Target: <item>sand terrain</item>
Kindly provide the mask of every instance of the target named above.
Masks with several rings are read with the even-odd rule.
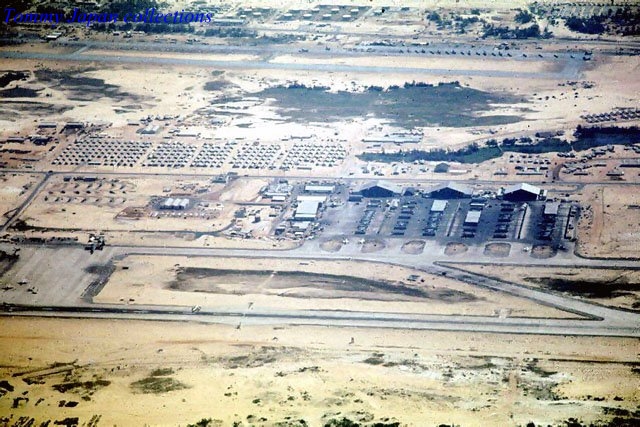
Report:
[[[626,339],[521,336],[388,330],[256,327],[237,329],[233,327],[191,324],[167,324],[121,321],[2,318],[0,380],[6,380],[16,389],[0,400],[0,412],[43,420],[78,416],[83,423],[95,415],[101,416],[99,425],[139,425],[176,426],[212,417],[229,426],[233,421],[268,426],[290,419],[303,419],[310,425],[320,425],[334,418],[368,421],[397,420],[411,427],[453,422],[466,426],[495,426],[557,423],[575,415],[585,422],[610,418],[604,408],[611,407],[626,411],[635,411],[640,380],[636,371],[638,340]],[[46,368],[56,363],[66,372],[38,377],[38,373],[14,376],[22,372]],[[11,410],[13,399],[23,394],[30,399]],[[78,402],[76,407],[58,408],[61,401]],[[60,383],[70,390],[62,393],[51,387]],[[28,384],[21,378],[35,376],[36,383]]]
[[[595,303],[635,311],[640,310],[640,271],[631,269],[559,268],[541,267],[502,266],[498,269],[480,265],[462,265],[458,264],[457,267],[470,271],[531,287],[542,288],[550,291],[561,292],[576,298],[582,298]]]
[[[363,423],[395,420],[414,427],[453,423],[467,426],[556,425],[573,416],[588,424],[618,416],[638,419],[639,385],[638,340],[340,328],[215,325],[108,320],[0,317],[0,416],[33,417],[40,422],[78,416],[83,424],[98,419],[100,425],[183,425],[211,417],[220,425],[293,425],[301,419],[314,426],[345,417]],[[310,46],[311,40],[295,46],[291,54],[187,54],[186,59],[230,61],[229,69],[145,63],[112,63],[3,59],[0,71],[27,70],[30,77],[7,87],[35,90],[35,96],[3,99],[0,138],[33,133],[39,120],[108,122],[104,135],[123,140],[146,139],[155,146],[174,137],[167,131],[175,127],[200,129],[209,140],[281,141],[303,133],[318,143],[338,142],[348,147],[348,158],[337,167],[293,172],[305,176],[371,178],[354,155],[372,149],[362,138],[398,131],[399,127],[378,117],[339,117],[328,120],[313,114],[303,124],[285,120],[272,101],[256,99],[262,90],[294,83],[362,93],[367,86],[389,87],[413,81],[434,84],[458,81],[462,87],[512,96],[510,104],[490,104],[473,117],[497,114],[520,117],[514,123],[468,126],[434,124],[415,128],[425,136],[411,148],[425,149],[459,147],[492,138],[531,136],[539,131],[565,131],[568,138],[583,114],[604,113],[620,107],[637,107],[639,56],[605,56],[603,43],[581,44],[576,40],[539,43],[548,59],[487,61],[468,58],[373,55],[338,58],[295,55],[299,47]],[[411,269],[375,264],[318,261],[130,256],[115,262],[115,271],[94,301],[107,304],[201,306],[205,309],[312,309],[500,316],[573,317],[569,313]],[[263,176],[289,176],[278,170],[241,171],[262,177],[237,181],[224,188],[214,184],[204,194],[216,212],[206,219],[181,216],[134,219],[137,208],[146,216],[151,197],[183,192],[185,186],[203,187],[210,177],[232,169],[229,165],[216,169],[180,168],[174,173],[193,172],[207,178],[121,177],[126,186],[106,189],[106,202],[51,201],[43,199],[79,189],[63,186],[60,176],[54,177],[20,218],[35,226],[54,229],[14,233],[30,236],[75,235],[82,243],[95,228],[106,230],[109,244],[197,246],[251,248],[293,247],[299,243],[268,236],[268,221],[261,223],[254,239],[227,238],[217,233],[231,224],[248,230],[250,220],[233,218],[238,205],[259,203],[258,190],[268,182]],[[554,197],[573,192],[586,207],[579,228],[579,255],[637,257],[639,214],[640,199],[632,187],[570,184],[557,184],[550,193]],[[374,19],[336,25],[337,33],[318,31],[318,45],[350,47],[373,34],[442,42],[447,36],[431,24],[402,26]],[[29,167],[40,171],[167,172],[162,169],[73,166],[51,166],[50,161],[78,136],[61,134],[58,146],[5,143],[7,167]],[[624,286],[637,284],[637,272],[505,267],[490,273],[529,286],[544,286],[540,279],[598,280]],[[405,165],[404,178],[492,180],[498,166],[510,171],[505,180],[535,182],[551,180],[546,175],[518,176],[508,154],[481,165],[454,165],[455,174],[433,174],[433,164]],[[321,4],[362,5],[357,0],[252,0],[223,5],[229,15],[245,7],[311,8]],[[487,8],[487,1],[375,0],[366,5],[429,9]],[[34,185],[37,177],[4,175],[0,196],[0,208],[4,213],[22,202],[24,185]],[[334,70],[239,69],[243,61],[263,61],[271,67],[287,63],[368,67]],[[623,287],[605,298],[598,294],[590,301],[637,310],[637,290]],[[140,136],[129,123],[149,115],[170,116],[157,136]],[[491,1],[496,24],[512,18],[528,1]],[[569,64],[550,61],[550,53],[595,49],[593,60]],[[35,77],[59,72],[74,79],[102,79],[78,88]],[[25,52],[69,53],[70,49],[35,43],[18,47]],[[181,53],[144,52],[153,62],[165,58],[174,63]],[[86,53],[132,58],[142,53],[94,50]],[[418,70],[381,73],[370,67],[395,65]],[[402,247],[407,255],[425,250],[417,241]],[[378,252],[385,242],[369,241],[362,252]],[[452,244],[445,250],[465,257],[467,246]],[[382,292],[366,281],[390,281]],[[541,75],[515,79],[504,75],[533,72]],[[537,42],[524,42],[515,48],[535,50]],[[575,179],[586,184],[603,178],[599,175]],[[555,166],[564,160],[553,154],[544,154]],[[390,177],[393,165],[378,165]],[[458,39],[476,44],[475,34]],[[325,250],[338,250],[340,244],[332,241]],[[330,280],[316,277],[321,273],[339,276]],[[185,0],[170,7],[192,7]],[[193,142],[200,150],[205,136]],[[428,69],[442,69],[441,73],[419,72]],[[406,149],[390,144],[384,150]],[[97,39],[116,40],[107,33]],[[281,29],[296,29],[290,22]]]
[[[135,304],[152,305],[200,306],[208,310],[223,309],[244,310],[248,307],[269,310],[344,310],[349,311],[479,315],[519,317],[550,317],[569,318],[575,315],[507,295],[490,291],[445,278],[426,274],[418,270],[365,262],[358,263],[355,272],[351,261],[307,261],[283,259],[252,259],[250,264],[243,258],[206,258],[130,256],[116,264],[116,268],[103,290],[93,300],[99,303],[120,303],[124,301]],[[307,277],[287,276],[286,272],[316,274]],[[414,273],[420,278],[414,281],[406,280]],[[353,279],[366,279],[374,282],[359,282]],[[332,279],[321,274],[334,275]]]
[[[607,257],[638,258],[638,239],[640,235],[637,228],[640,224],[640,209],[634,208],[634,206],[640,205],[640,194],[636,191],[630,191],[625,187],[586,186],[583,191],[580,200],[585,205],[584,212],[578,225],[579,244],[578,249],[581,255],[593,257]]]
[[[0,223],[4,224],[6,220],[6,214],[12,210],[28,197],[28,190],[32,188],[37,182],[37,177],[33,175],[23,174],[0,174],[0,210],[2,217],[0,217]]]

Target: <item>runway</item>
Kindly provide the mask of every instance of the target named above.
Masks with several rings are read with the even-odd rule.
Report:
[[[55,247],[47,248],[22,246],[21,259],[15,268],[39,290],[37,295],[13,293],[14,299],[6,292],[2,293],[2,315],[77,318],[134,319],[138,320],[194,322],[231,324],[240,327],[250,325],[308,325],[340,327],[389,328],[520,334],[632,337],[640,337],[640,315],[587,302],[555,293],[550,293],[458,270],[437,262],[437,256],[410,256],[399,253],[358,254],[347,251],[343,254],[315,252],[314,247],[304,247],[288,251],[193,248],[139,247],[130,246],[108,247],[94,257],[80,247]],[[361,260],[414,267],[432,274],[446,274],[448,278],[460,280],[467,283],[520,297],[582,316],[578,319],[416,314],[408,313],[382,313],[354,311],[314,310],[299,310],[250,307],[245,309],[209,310],[205,307],[200,312],[192,312],[191,307],[177,306],[151,306],[124,302],[120,304],[94,304],[86,295],[88,288],[100,279],[100,274],[88,271],[87,266],[104,264],[111,260],[136,254],[174,256],[321,259]],[[577,259],[572,263],[583,266],[605,266],[613,262]],[[76,272],[72,275],[60,274],[50,277],[51,266],[36,257],[47,259],[49,264],[55,264],[58,272]],[[6,245],[0,245],[0,249],[10,250]],[[628,262],[629,266],[637,266],[637,262]]]

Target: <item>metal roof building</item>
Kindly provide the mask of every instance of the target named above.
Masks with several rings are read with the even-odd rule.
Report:
[[[445,200],[434,200],[434,201],[431,207],[430,212],[444,212],[447,206],[448,202]]]
[[[335,186],[331,185],[306,185],[304,189],[305,192],[310,193],[314,193],[329,194],[334,192]]]
[[[168,198],[164,200],[161,207],[164,209],[171,209],[173,205],[174,201],[174,199],[172,198]]]
[[[469,211],[466,216],[464,223],[465,224],[478,224],[482,211]]]
[[[295,211],[294,220],[299,221],[307,221],[316,219],[318,210],[320,206],[320,202],[308,200],[303,200],[305,201],[300,201]]]
[[[186,198],[168,198],[163,201],[160,207],[162,209],[174,209],[181,210],[186,209],[189,205],[190,201]]]
[[[558,212],[560,204],[559,202],[546,202],[544,206],[544,215],[553,216],[559,215],[558,214]]]

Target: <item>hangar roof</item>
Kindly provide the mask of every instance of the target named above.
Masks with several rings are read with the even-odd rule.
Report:
[[[438,191],[445,189],[450,189],[462,193],[466,195],[472,195],[472,189],[466,185],[455,182],[448,182],[436,186],[430,189],[429,192],[430,193]]]
[[[528,192],[532,194],[539,195],[541,190],[540,188],[527,183],[518,183],[520,184],[515,184],[505,189],[504,194],[508,194],[513,193],[520,190]]]

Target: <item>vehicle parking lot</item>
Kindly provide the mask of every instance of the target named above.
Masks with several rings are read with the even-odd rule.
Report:
[[[326,214],[322,221],[326,223],[324,235],[350,235],[365,238],[396,238],[433,240],[444,245],[451,242],[480,245],[489,242],[518,242],[533,245],[559,245],[565,234],[571,205],[566,203],[557,203],[557,208],[553,214],[545,214],[545,205],[554,203],[544,201],[512,202],[496,199],[476,198],[441,200],[435,200],[418,195],[389,198],[365,198],[358,202],[345,202],[344,206]]]

